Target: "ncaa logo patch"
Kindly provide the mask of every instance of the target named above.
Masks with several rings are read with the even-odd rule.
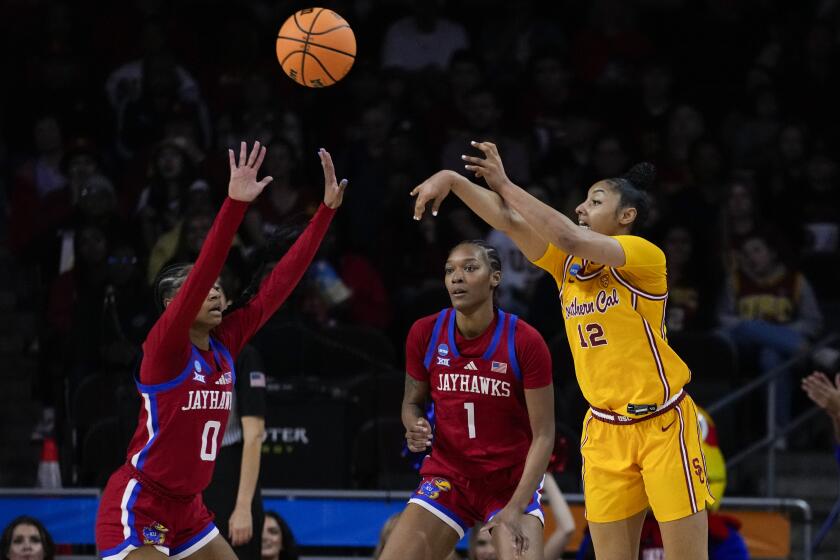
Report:
[[[200,362],[197,360],[195,360],[194,363],[194,368],[197,373],[199,373],[202,371],[202,367]]]
[[[418,489],[417,493],[425,496],[431,499],[437,499],[440,495],[441,492],[447,492],[451,490],[451,484],[448,480],[441,478],[435,478],[431,480],[423,482]]]
[[[576,263],[570,266],[569,272],[572,276],[576,276],[581,269],[581,265]]]
[[[441,356],[446,357],[449,353],[449,349],[447,344],[443,343],[440,343],[437,349],[437,353]]]

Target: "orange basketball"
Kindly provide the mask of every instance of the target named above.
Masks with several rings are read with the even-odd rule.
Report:
[[[287,19],[280,29],[276,44],[277,57],[285,73],[298,83],[308,87],[318,88],[332,85],[343,78],[349,71],[353,64],[356,52],[356,42],[354,34],[346,20],[332,10],[317,7],[300,10]]]

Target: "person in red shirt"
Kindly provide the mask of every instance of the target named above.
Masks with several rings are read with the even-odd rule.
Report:
[[[232,391],[236,377],[234,362],[242,347],[282,304],[309,266],[343,197],[346,181],[337,184],[329,152],[319,150],[325,178],[325,199],[306,229],[264,282],[256,295],[239,309],[223,317],[227,302],[218,279],[237,229],[250,204],[273,179],[268,176],[257,182],[257,174],[267,150],[256,142],[249,155],[243,141],[237,164],[233,150],[229,150],[230,174],[228,196],[220,210],[194,265],[176,265],[161,271],[155,284],[156,301],[163,311],[142,345],[143,354],[136,381],[142,400],[137,429],[129,445],[126,463],[111,476],[101,498],[96,525],[96,544],[104,560],[171,558],[178,559],[192,556],[197,560],[236,560],[236,556],[213,523],[213,516],[202,502],[202,492],[209,484],[232,403]]]
[[[445,284],[453,307],[415,321],[408,334],[406,344],[406,373],[402,415],[409,450],[417,453],[431,448],[420,469],[422,481],[409,501],[383,551],[380,560],[446,559],[458,541],[475,522],[487,522],[500,558],[542,558],[543,518],[540,502],[540,489],[554,442],[554,400],[550,352],[536,329],[493,305],[495,291],[502,279],[501,262],[496,250],[481,240],[462,242],[450,251],[445,267]],[[434,430],[425,416],[425,403],[431,397],[435,415]]]

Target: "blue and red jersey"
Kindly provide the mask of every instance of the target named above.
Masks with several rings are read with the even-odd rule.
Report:
[[[415,322],[408,335],[406,345],[406,372],[415,379],[429,383],[435,414],[434,436],[431,455],[422,463],[421,474],[462,473],[472,478],[513,466],[523,466],[532,440],[532,435],[525,397],[525,389],[535,389],[547,386],[552,382],[551,359],[547,346],[537,331],[516,316],[497,310],[493,321],[481,335],[473,339],[464,338],[456,327],[456,313],[454,309],[445,309],[437,314],[425,317]]]

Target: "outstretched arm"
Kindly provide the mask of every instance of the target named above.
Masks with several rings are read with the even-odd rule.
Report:
[[[550,206],[540,201],[512,182],[505,174],[501,158],[495,145],[489,142],[472,142],[473,146],[483,152],[485,157],[461,156],[467,164],[465,167],[480,177],[484,177],[490,187],[537,232],[540,236],[566,253],[608,266],[623,266],[626,261],[626,256],[619,242],[611,237],[580,227],[567,217]]]
[[[325,192],[323,202],[305,230],[274,268],[253,299],[225,319],[215,334],[226,344],[232,354],[236,355],[253,334],[275,313],[297,285],[311,263],[325,235],[337,208],[341,205],[347,180],[337,183],[331,155],[322,148],[319,152],[325,179]]]
[[[255,199],[272,180],[269,176],[257,182],[256,177],[266,152],[257,141],[249,155],[244,141],[240,147],[239,163],[235,162],[234,150],[229,150],[230,175],[228,195],[212,226],[202,247],[197,260],[177,294],[150,331],[143,345],[144,359],[141,365],[140,378],[143,384],[155,384],[167,381],[183,369],[190,353],[189,330],[201,306],[219,275],[228,254],[233,238],[250,202]]]
[[[411,191],[410,195],[416,197],[414,219],[421,220],[428,203],[432,202],[432,215],[436,216],[442,202],[450,192],[454,192],[468,207],[492,227],[508,235],[529,260],[536,260],[543,256],[549,244],[515,211],[506,204],[499,194],[475,184],[464,177],[452,171],[444,170],[435,174]]]

